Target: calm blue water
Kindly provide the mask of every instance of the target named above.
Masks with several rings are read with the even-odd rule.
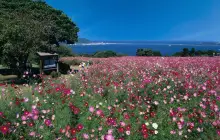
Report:
[[[70,46],[75,53],[80,54],[92,54],[98,51],[103,51],[110,50],[114,51],[118,53],[126,54],[130,56],[135,56],[136,54],[136,50],[139,48],[147,48],[151,49],[155,51],[159,51],[163,54],[161,55],[171,55],[176,52],[182,51],[183,48],[190,48],[188,49],[194,48],[197,50],[213,50],[220,51],[220,45],[211,44],[205,43],[202,44],[198,42],[108,42],[100,43],[96,42],[96,43],[85,44],[71,45]]]

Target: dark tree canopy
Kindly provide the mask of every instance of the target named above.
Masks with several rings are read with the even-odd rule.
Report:
[[[153,51],[150,49],[137,49],[136,54],[136,56],[162,56],[160,52],[161,51]]]
[[[79,29],[73,21],[69,18],[61,11],[53,8],[42,1],[24,0],[1,0],[0,3],[0,54],[3,60],[8,66],[12,67],[16,67],[15,63],[19,62],[20,63],[27,61],[29,54],[34,52],[39,51],[53,52],[59,44],[59,42],[73,43],[77,41]]]

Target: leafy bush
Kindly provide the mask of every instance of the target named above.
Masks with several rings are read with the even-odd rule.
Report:
[[[195,48],[191,48],[190,52],[188,48],[183,48],[183,50],[181,52],[177,52],[172,55],[175,56],[183,56],[181,57],[189,56],[193,56],[191,57],[196,56],[202,56],[207,57],[208,56],[212,57],[212,56],[217,54],[218,52],[214,50],[206,50],[208,51],[204,50],[205,51],[201,50],[195,50]]]
[[[99,51],[101,52],[96,52],[93,56],[98,58],[102,58],[115,57],[117,56],[117,53],[112,51]]]
[[[50,75],[51,75],[52,78],[57,78],[61,76],[61,73],[60,72],[52,71]]]
[[[137,49],[136,56],[161,56],[161,55],[160,51],[153,51],[150,49]]]

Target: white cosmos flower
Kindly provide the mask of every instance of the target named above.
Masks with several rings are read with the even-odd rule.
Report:
[[[152,126],[155,130],[156,129],[158,128],[158,124],[157,123],[153,123]]]
[[[149,126],[149,123],[147,122],[144,124],[147,126]]]

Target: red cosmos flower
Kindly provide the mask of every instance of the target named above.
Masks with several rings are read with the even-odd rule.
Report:
[[[69,89],[64,89],[63,92],[64,94],[69,95],[71,92],[71,90]]]
[[[148,130],[147,128],[142,128],[142,130],[141,130],[143,134],[147,134]]]
[[[145,115],[144,118],[146,120],[148,120],[148,116]]]
[[[195,127],[192,125],[191,125],[187,128],[192,129]]]
[[[15,103],[18,107],[20,105],[20,101],[15,101]]]
[[[57,92],[61,90],[60,89],[59,87],[56,87],[56,90]]]
[[[151,135],[152,134],[155,134],[155,131],[154,130],[150,130]]]
[[[127,120],[130,118],[128,114],[126,114],[128,113],[124,114],[124,119]]]
[[[77,128],[79,131],[83,129],[84,128],[82,124],[79,124],[78,123]]]
[[[24,113],[25,116],[28,116],[29,114],[28,110],[27,112],[26,110]]]
[[[200,123],[203,123],[203,120],[202,119],[198,119],[199,124]]]
[[[151,117],[155,117],[156,114],[153,112],[151,112],[150,115]]]
[[[0,132],[4,134],[5,134],[9,132],[9,126],[5,125],[1,126],[0,127]]]
[[[74,110],[73,111],[75,115],[79,114],[80,110],[79,108],[74,108]]]
[[[144,139],[147,139],[148,138],[148,134],[147,133],[143,135]]]
[[[6,125],[9,126],[11,125],[11,122],[7,122]]]
[[[106,86],[109,86],[110,84],[110,82],[106,83]]]
[[[132,126],[128,125],[124,128],[128,131],[130,131],[131,127]]]
[[[30,127],[33,127],[35,125],[33,124],[35,123],[32,122],[28,123],[29,128]]]
[[[193,117],[193,115],[192,114],[188,114],[188,117],[189,119]]]
[[[123,127],[119,127],[118,130],[119,133],[123,133],[124,132],[124,128]]]
[[[77,130],[74,128],[73,127],[70,131],[71,134],[74,135],[77,133]]]
[[[83,104],[87,107],[88,106],[88,102],[86,102]]]
[[[51,120],[47,119],[44,121],[44,123],[46,126],[50,126],[51,124]]]
[[[182,117],[182,113],[179,113],[178,116],[180,119]]]
[[[65,133],[65,130],[61,128],[60,128],[59,132],[61,133]]]
[[[217,130],[217,133],[220,137],[220,130]]]
[[[70,139],[72,140],[77,140],[77,138],[75,137],[73,138]]]
[[[145,124],[142,124],[141,128],[142,126],[142,130],[143,129],[147,128]]]

